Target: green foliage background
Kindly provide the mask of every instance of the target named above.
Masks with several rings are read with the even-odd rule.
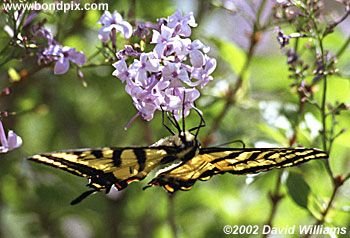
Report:
[[[71,148],[112,146],[146,145],[168,135],[161,123],[160,112],[152,122],[136,121],[126,132],[123,127],[136,112],[129,96],[125,93],[123,85],[112,74],[113,68],[107,65],[96,67],[83,68],[87,88],[78,80],[74,69],[62,76],[54,76],[51,68],[45,68],[16,83],[10,83],[9,68],[30,70],[37,67],[35,57],[14,57],[15,59],[0,67],[0,83],[1,89],[11,84],[14,93],[0,100],[1,110],[15,111],[17,115],[2,119],[7,129],[12,129],[21,136],[24,142],[22,147],[10,153],[0,155],[0,237],[173,237],[175,226],[178,237],[225,237],[222,229],[224,225],[256,224],[262,226],[266,221],[271,208],[269,194],[274,188],[280,171],[276,170],[260,175],[250,184],[246,183],[247,176],[219,175],[206,182],[197,182],[190,192],[179,192],[172,198],[161,188],[142,189],[148,180],[131,184],[125,191],[115,192],[110,196],[98,193],[77,206],[70,206],[69,202],[85,190],[86,180],[49,167],[30,163],[23,158],[37,153]],[[259,141],[288,147],[288,139],[283,129],[269,125],[263,117],[259,105],[262,101],[279,103],[283,109],[281,113],[293,123],[298,115],[295,110],[287,111],[287,105],[295,105],[299,102],[296,93],[291,90],[285,58],[274,39],[273,28],[265,34],[268,40],[262,42],[246,74],[247,79],[239,93],[239,99],[230,109],[214,135],[214,145],[238,139],[243,140],[249,147]],[[242,27],[236,22],[227,22],[223,25],[219,15],[229,15],[228,10],[212,7],[209,1],[188,1],[185,8],[195,12],[199,27],[195,29],[193,39],[198,38],[210,45],[218,63],[214,81],[203,92],[198,107],[202,110],[208,126],[200,131],[200,138],[204,138],[215,118],[224,105],[223,92],[218,85],[227,83],[232,84],[245,63],[246,49],[227,37],[210,33],[209,23],[228,30]],[[280,227],[315,223],[309,211],[319,212],[317,204],[329,200],[332,191],[331,182],[321,161],[313,161],[298,167],[285,170],[285,175],[289,174],[288,179],[282,181],[282,192],[284,196],[279,205],[272,225]],[[102,13],[97,11],[83,12],[47,12],[48,24],[56,25],[60,42],[83,51],[89,56],[101,45],[97,37],[99,27],[96,23]],[[182,5],[182,1],[123,1],[108,1],[110,11],[128,12],[132,8],[137,19],[151,21],[170,15]],[[348,180],[338,192],[334,206],[327,216],[326,226],[350,227],[350,185]],[[350,133],[346,132],[335,141],[330,163],[335,174],[348,174],[350,165]],[[330,101],[350,102],[350,86],[348,78],[337,76],[329,80],[328,96]],[[308,147],[321,147],[320,138],[312,140],[308,130],[300,130],[298,144]],[[337,50],[340,42],[344,42],[345,34],[337,30],[326,43],[326,48]],[[346,112],[338,116],[339,128],[349,129],[350,113]],[[349,49],[342,58],[340,67],[349,73]],[[320,116],[310,105],[307,110],[320,122]],[[5,32],[0,31],[0,42],[5,42],[8,37]],[[187,122],[194,125],[198,122],[194,117]],[[0,15],[2,25],[5,16]],[[267,45],[271,50],[264,50]],[[250,32],[249,28],[242,31]]]

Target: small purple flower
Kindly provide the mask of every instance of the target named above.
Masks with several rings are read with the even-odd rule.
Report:
[[[197,68],[194,67],[191,73],[191,78],[196,79],[198,80],[196,84],[196,85],[200,85],[201,88],[205,86],[209,81],[213,80],[213,78],[211,75],[215,69],[216,67],[216,60],[212,58],[206,58],[205,61],[205,63],[203,67]]]
[[[155,23],[157,24],[155,24],[151,22],[136,22],[135,30],[133,33],[133,35],[138,37],[142,39],[146,39],[151,33],[153,28],[154,29],[160,29],[161,24]]]
[[[204,54],[209,52],[210,50],[210,48],[205,46],[201,41],[197,40],[194,41],[187,45],[187,49],[189,53],[191,63],[193,67],[200,67],[204,65],[205,61],[205,56]]]
[[[129,79],[130,74],[128,70],[129,70],[127,65],[124,59],[122,59],[113,64],[113,67],[115,67],[115,71],[111,74],[114,76],[115,76],[120,79],[123,83],[127,80]]]
[[[143,118],[148,121],[152,119],[153,119],[154,112],[158,109],[157,105],[154,102],[155,98],[148,94],[145,94],[144,97],[141,98],[136,101],[134,101],[134,104],[142,118]]]
[[[105,11],[105,12],[101,17],[99,21],[99,22],[102,26],[100,30],[99,31],[99,35],[98,35],[100,40],[105,43],[110,40],[114,41],[115,39],[115,35],[118,31],[119,32],[127,39],[131,37],[132,33],[132,26],[127,21],[123,20],[122,16],[117,12],[115,11],[112,15],[109,11]]]
[[[128,56],[133,57],[139,57],[140,55],[140,53],[134,49],[131,45],[125,45],[123,50],[118,51],[116,55],[118,59],[120,59],[124,58]]]
[[[135,72],[135,81],[142,82],[148,81],[147,80],[148,76],[148,72],[155,72],[159,71],[159,60],[152,54],[154,53],[142,53],[140,56],[140,60],[134,60],[134,61],[130,68],[132,70]]]
[[[181,118],[182,116],[182,109],[184,106],[184,115],[185,117],[189,115],[190,111],[190,109],[194,107],[194,101],[199,98],[200,94],[198,90],[194,88],[176,87],[172,88],[170,88],[166,90],[166,96],[165,100],[167,103],[167,111],[169,111],[173,112],[177,120]]]
[[[84,53],[76,51],[76,49],[69,47],[60,45],[54,38],[50,30],[40,26],[34,29],[34,34],[37,38],[45,40],[45,48],[38,52],[38,64],[49,64],[55,61],[54,72],[56,74],[64,74],[69,70],[70,62],[79,66],[80,68],[86,62],[86,58]],[[77,72],[81,75],[83,73]]]
[[[84,54],[81,52],[76,51],[74,48],[70,48],[70,47],[65,46],[61,48],[61,50],[58,55],[58,58],[55,64],[54,69],[54,73],[57,74],[64,74],[69,70],[70,62],[71,62],[81,67],[86,62],[86,58]]]
[[[69,70],[70,62],[74,63],[80,67],[86,62],[86,58],[84,54],[81,52],[76,51],[74,48],[70,48],[70,47],[53,44],[50,44],[39,56],[39,64],[42,63],[48,64],[52,62],[55,62],[54,71],[55,74],[64,74]]]
[[[8,131],[8,134],[6,138],[6,136],[4,128],[2,123],[0,120],[0,143],[1,141],[0,149],[0,153],[6,153],[19,147],[22,145],[22,140],[16,133],[11,130]]]
[[[169,45],[173,41],[173,37],[174,29],[172,29],[164,25],[162,25],[161,28],[161,32],[159,32],[155,30],[153,30],[153,33],[151,43],[156,44],[154,50],[157,54],[159,58],[160,57],[164,54],[164,52]]]
[[[192,12],[191,12],[188,14],[183,16],[180,11],[176,11],[173,15],[169,16],[167,20],[167,26],[170,28],[175,29],[175,31],[178,35],[186,37],[189,37],[191,34],[191,27],[196,27],[197,25],[195,21],[195,19]]]
[[[57,56],[58,56],[61,49],[62,48],[58,45],[51,44],[46,48],[42,51],[42,52],[38,54],[38,64],[48,64],[52,62],[57,60]]]
[[[186,83],[189,82],[189,76],[187,71],[184,67],[183,68],[181,63],[174,63],[168,62],[164,67],[162,71],[163,78],[166,80],[172,81],[173,80],[181,80],[181,81]]]

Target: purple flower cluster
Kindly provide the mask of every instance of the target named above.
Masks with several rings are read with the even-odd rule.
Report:
[[[113,75],[120,79],[125,84],[126,92],[131,96],[139,114],[146,120],[152,120],[155,110],[162,110],[172,112],[178,120],[182,115],[182,107],[186,117],[189,113],[190,109],[194,107],[194,102],[200,95],[198,87],[202,88],[211,80],[213,79],[211,75],[216,67],[216,60],[208,56],[209,48],[204,45],[201,41],[197,40],[193,41],[189,38],[191,34],[191,27],[195,27],[196,23],[192,13],[184,16],[178,11],[165,19],[160,19],[158,23],[159,27],[153,30],[151,42],[154,46],[153,50],[149,52],[139,52],[128,46],[117,54],[120,60],[113,64],[115,68]]]
[[[47,29],[40,26],[36,29],[35,29],[34,33],[36,37],[41,38],[47,41],[47,46],[43,50],[38,53],[38,64],[49,64],[55,61],[54,70],[54,74],[65,74],[69,69],[70,63],[74,63],[80,67],[86,62],[86,58],[84,53],[76,51],[76,49],[69,47],[60,45],[53,37],[52,33]]]
[[[4,128],[2,123],[0,120],[0,153],[6,153],[19,147],[22,145],[22,140],[16,133],[11,130],[8,131],[8,134],[6,138],[6,136]]]

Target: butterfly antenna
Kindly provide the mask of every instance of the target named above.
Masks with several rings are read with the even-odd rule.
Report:
[[[165,128],[173,135],[175,135],[175,133],[170,129],[171,128],[166,125],[164,117],[165,111],[164,111],[162,106],[161,105],[162,117],[162,123]],[[170,118],[169,120],[171,121]]]
[[[221,144],[213,146],[216,147],[221,147],[229,144],[240,143],[242,145],[242,149],[245,149],[246,147],[245,143],[241,140],[236,140],[228,142]]]
[[[182,111],[182,130],[185,131],[185,96],[186,94],[184,89],[183,96]]]
[[[169,116],[170,112],[166,112],[167,118],[171,123],[173,127],[174,126],[178,131],[179,129],[179,127],[177,122],[174,116],[173,117],[173,113],[171,113],[171,116],[170,114]]]
[[[171,116],[172,120],[171,120],[173,124],[176,128],[177,129],[179,134],[181,133],[181,129],[179,124],[177,120],[176,119],[174,112],[175,111],[172,111]]]
[[[195,130],[196,130],[195,135],[194,133],[196,139],[199,133],[200,128],[205,127],[206,125],[206,124],[201,111],[195,106],[193,108],[196,112],[200,118],[200,122],[198,126],[195,127],[190,129],[189,131],[191,132]]]

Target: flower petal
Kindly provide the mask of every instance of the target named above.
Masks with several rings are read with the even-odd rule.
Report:
[[[6,148],[8,147],[8,143],[5,132],[2,122],[0,120],[0,140],[1,146]]]
[[[55,63],[54,70],[54,74],[65,74],[69,69],[69,60],[66,58],[62,57]]]
[[[8,133],[8,146],[9,150],[12,150],[17,148],[21,146],[23,142],[21,137],[16,134],[16,133],[11,130]]]

